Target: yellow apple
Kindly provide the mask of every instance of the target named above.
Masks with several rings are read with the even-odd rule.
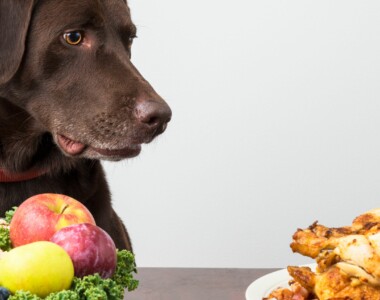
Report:
[[[13,247],[16,247],[38,241],[49,241],[54,234],[62,228],[75,224],[88,223],[95,225],[95,221],[92,215],[86,207],[80,202],[68,196],[59,194],[40,194],[29,198],[22,203],[17,209],[10,223],[10,237]]]
[[[41,297],[45,297],[51,293],[70,288],[74,275],[74,269],[72,261],[66,251],[61,247],[51,242],[41,241],[18,247],[2,255],[0,259],[0,286],[7,288],[12,294],[18,290],[28,291]]]

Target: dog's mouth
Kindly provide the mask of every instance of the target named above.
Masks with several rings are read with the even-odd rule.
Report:
[[[57,133],[57,142],[61,149],[67,154],[71,156],[78,156],[85,152],[93,153],[95,152],[98,156],[116,159],[119,158],[129,158],[137,156],[141,151],[141,144],[130,145],[126,147],[118,149],[102,148],[93,147],[71,139],[66,136]]]

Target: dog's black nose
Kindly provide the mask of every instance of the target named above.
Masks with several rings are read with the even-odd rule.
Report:
[[[163,101],[158,102],[156,101],[151,101],[147,100],[143,101],[137,103],[135,109],[135,115],[138,121],[153,130],[158,134],[162,133],[166,128],[168,122],[170,121],[172,114],[170,107]]]

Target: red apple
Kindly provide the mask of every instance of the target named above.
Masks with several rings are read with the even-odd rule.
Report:
[[[81,277],[92,274],[97,273],[103,278],[110,278],[114,273],[116,268],[117,258],[115,245],[111,237],[104,230],[97,226],[90,224],[78,224],[66,227],[55,233],[50,241],[57,244],[67,251],[73,262],[75,275],[77,277]]]
[[[59,194],[40,194],[29,198],[22,203],[17,209],[10,223],[10,238],[13,246],[15,247],[30,243],[37,241],[49,241],[54,234],[62,228],[75,224],[84,223],[90,223],[95,225],[95,220],[87,208],[80,202],[70,197]]]

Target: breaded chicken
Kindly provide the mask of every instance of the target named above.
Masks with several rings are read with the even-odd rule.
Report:
[[[320,300],[344,299],[355,300],[376,300],[380,299],[380,289],[377,288],[365,282],[360,281],[358,278],[352,277],[343,271],[337,266],[332,266],[325,272],[318,274],[313,273],[310,268],[302,267],[288,267],[289,274],[312,295],[316,297]]]
[[[318,265],[315,273],[309,267],[288,267],[288,271],[293,279],[289,289],[280,289],[272,293],[267,299],[285,300],[289,299],[293,300],[297,299],[308,300],[316,299],[323,300],[380,300],[380,209],[374,209],[354,219],[351,226],[336,228],[329,228],[315,222],[306,229],[298,229],[293,236],[293,241],[290,246],[293,251],[315,259]],[[301,293],[291,285],[301,286],[306,292]]]

